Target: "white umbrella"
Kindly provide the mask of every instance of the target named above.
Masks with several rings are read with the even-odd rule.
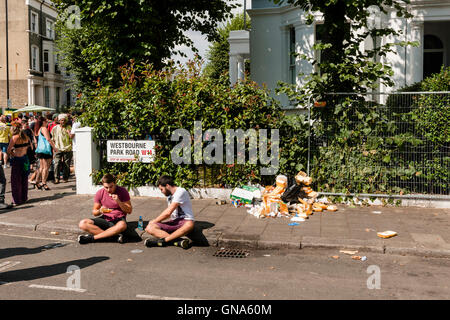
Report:
[[[30,112],[34,112],[51,111],[56,111],[56,109],[42,106],[35,105],[31,105],[29,106],[28,106],[15,110],[14,113]]]

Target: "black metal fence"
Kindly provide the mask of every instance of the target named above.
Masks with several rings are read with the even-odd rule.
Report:
[[[330,94],[326,96],[332,101],[347,99],[346,112],[353,115],[345,126],[333,126],[335,119],[322,123],[323,127],[341,131],[339,137],[343,138],[342,129],[348,133],[348,139],[353,139],[353,144],[336,143],[336,132],[330,131],[325,135],[318,136],[312,131],[308,163],[313,177],[323,166],[330,172],[329,179],[318,182],[330,189],[336,184],[348,186],[348,193],[368,193],[392,191],[423,194],[449,195],[450,167],[449,120],[450,92],[406,92],[402,93]],[[375,126],[367,125],[367,117],[377,115]],[[326,151],[335,153],[332,157],[323,157]],[[362,118],[358,119],[358,113],[363,110]]]
[[[450,92],[406,92],[400,93],[342,94],[330,94],[325,96],[331,100],[347,99],[346,112],[352,115],[343,127],[335,125],[336,119],[326,121],[314,120],[314,112],[309,112],[310,136],[307,159],[298,159],[298,162],[307,163],[309,173],[317,183],[319,191],[332,192],[346,186],[346,193],[400,193],[441,195],[446,197],[450,195],[450,169],[449,120]],[[223,181],[223,169],[226,164],[209,165],[200,164],[193,167],[198,187],[234,187]],[[106,140],[100,140],[98,144],[101,155],[101,167],[106,165]],[[348,133],[348,139],[352,139],[353,143],[339,143],[336,137],[342,138],[342,130]],[[227,166],[228,173],[239,175],[240,166]],[[173,147],[178,143],[165,139],[156,139],[157,142]],[[263,178],[261,184],[273,184],[274,178],[268,176]],[[324,134],[318,134],[317,127],[333,128]],[[376,115],[377,119],[371,122],[373,126],[367,126],[367,117]],[[310,111],[316,108],[312,105],[307,109]]]

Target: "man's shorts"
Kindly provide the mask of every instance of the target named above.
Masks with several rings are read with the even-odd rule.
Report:
[[[7,151],[7,150],[9,143],[0,143],[0,148],[1,152],[6,153]]]
[[[107,220],[102,217],[96,217],[98,218],[90,219],[95,223],[93,224],[103,230],[106,230],[114,226],[120,221],[125,221],[126,223],[126,219],[125,218],[117,219],[119,220],[109,221]]]
[[[160,228],[162,230],[170,234],[171,233],[172,233],[183,226],[186,221],[189,221],[182,218],[177,218],[179,219],[170,220],[166,222],[160,223],[156,223]]]

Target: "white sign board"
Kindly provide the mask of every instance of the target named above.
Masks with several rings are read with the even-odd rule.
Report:
[[[154,160],[155,146],[155,141],[145,140],[140,141],[128,140],[107,140],[107,162],[138,162],[149,163]]]

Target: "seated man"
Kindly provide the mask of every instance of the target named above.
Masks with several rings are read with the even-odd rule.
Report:
[[[147,247],[159,246],[162,247],[172,244],[179,246],[185,249],[189,248],[189,239],[179,239],[192,231],[194,227],[194,217],[189,194],[184,188],[176,186],[172,177],[166,176],[162,176],[158,181],[158,187],[163,194],[167,196],[168,206],[157,218],[149,222],[149,223],[145,230],[147,232],[151,235],[160,239],[156,241],[148,239],[144,242]],[[170,217],[170,220],[166,222],[162,222],[162,221]]]
[[[90,243],[96,240],[112,237],[118,235],[118,243],[124,243],[123,234],[127,228],[126,216],[132,212],[132,208],[129,194],[126,189],[117,185],[115,177],[110,174],[107,174],[102,177],[103,188],[96,193],[92,213],[97,218],[91,219],[84,219],[79,224],[79,228],[89,233],[89,235],[80,235],[78,238],[78,243],[83,244]]]

